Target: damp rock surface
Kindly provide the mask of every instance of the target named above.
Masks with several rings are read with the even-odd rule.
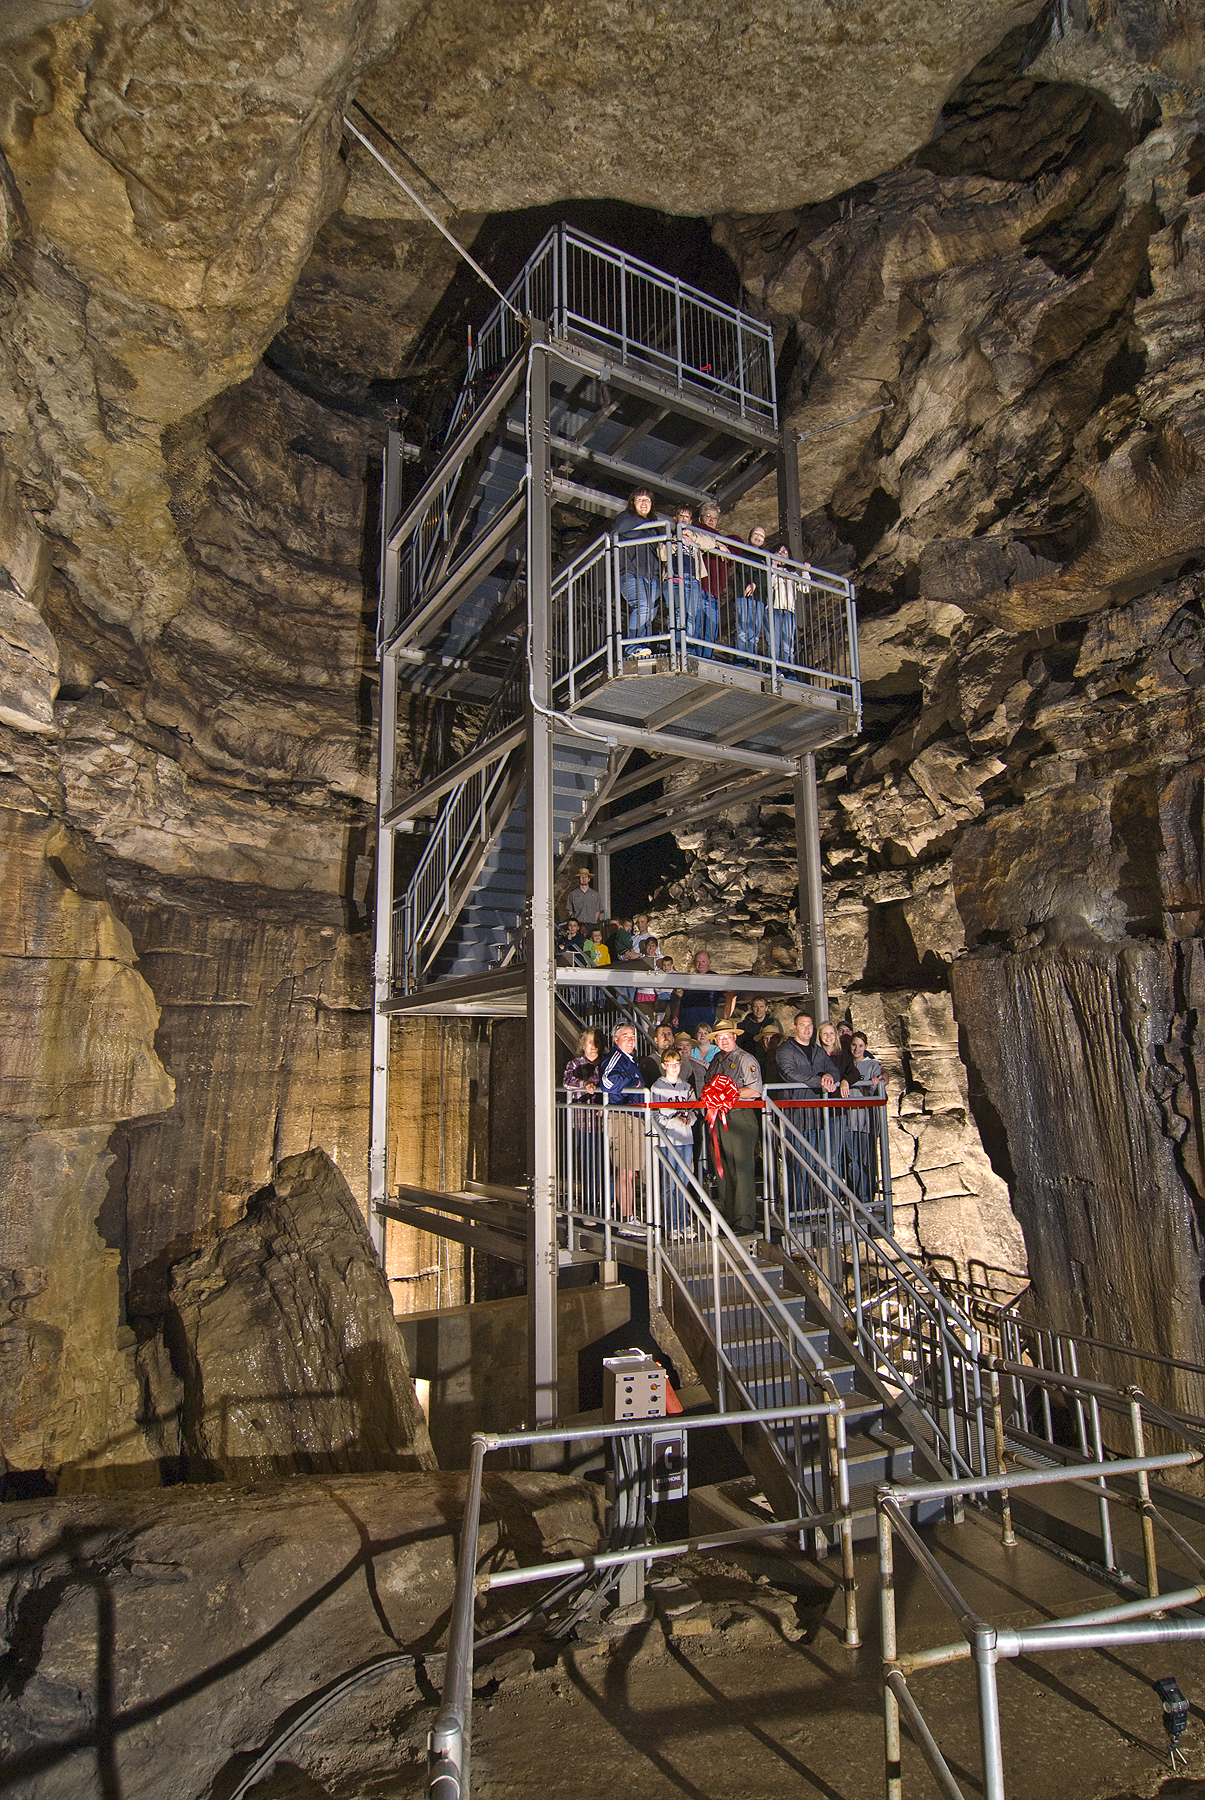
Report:
[[[363,1712],[350,1712],[376,1750],[381,1739],[398,1763],[421,1766],[423,1749],[396,1742],[411,1711],[433,1697],[439,1683],[466,1477],[417,1471],[247,1485],[182,1486],[160,1493],[10,1504],[0,1508],[0,1669],[0,1773],[27,1800],[75,1800],[94,1778],[100,1739],[128,1800],[196,1800],[234,1782],[306,1700],[352,1669],[392,1652],[408,1655],[376,1685]],[[599,1517],[594,1493],[585,1483],[549,1473],[486,1476],[480,1545],[485,1561],[585,1554],[598,1543]]]
[[[219,1233],[209,1245],[174,1268],[163,1334],[181,1385],[179,1436],[183,1469],[194,1479],[255,1479],[271,1475],[435,1467],[425,1421],[418,1405],[385,1277],[369,1239],[363,1216],[339,1170],[324,1152],[313,1151],[282,1160],[269,1187],[250,1198],[245,1217]]]

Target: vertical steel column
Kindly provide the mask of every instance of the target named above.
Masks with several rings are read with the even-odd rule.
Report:
[[[810,753],[800,758],[800,771],[794,785],[799,893],[797,919],[817,1031],[828,1015],[829,1006],[815,758]],[[792,427],[783,427],[778,462],[780,530],[785,534],[791,561],[802,562],[803,554],[798,462],[799,433]]]
[[[611,918],[612,908],[610,856],[600,853],[596,857],[596,885],[602,904],[605,918]]]
[[[884,1676],[895,1662],[898,1652],[894,1577],[892,1524],[880,1501],[876,1510],[878,1545],[881,1652]],[[902,1800],[901,1742],[898,1701],[892,1689],[884,1678],[883,1700],[884,1720],[885,1800]]]
[[[801,756],[794,786],[798,880],[798,916],[805,967],[807,971],[817,1032],[828,1016],[829,1004],[817,787],[814,755]]]
[[[529,924],[527,975],[528,1053],[532,1100],[529,1129],[529,1168],[531,1196],[528,1272],[530,1423],[537,1429],[557,1421],[557,1214],[555,1090],[555,1016],[553,728],[551,718],[551,487],[550,475],[548,333],[546,325],[533,319],[528,369],[527,584],[531,684],[527,712],[527,873]]]
[[[382,822],[394,803],[396,752],[398,665],[396,656],[383,647],[380,655],[379,724],[379,776],[374,923],[374,997],[369,1172],[369,1231],[378,1256],[384,1265],[386,1221],[375,1209],[387,1196],[390,1016],[381,1009],[390,997],[393,923],[395,832]],[[384,452],[382,485],[379,619],[380,644],[384,646],[397,627],[398,552],[390,547],[389,536],[400,509],[403,444],[401,434],[390,430]]]

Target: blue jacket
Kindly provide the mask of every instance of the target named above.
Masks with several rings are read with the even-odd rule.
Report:
[[[636,1097],[627,1097],[627,1089],[642,1090],[644,1085],[640,1070],[635,1061],[614,1045],[601,1066],[601,1083],[606,1101],[613,1104],[638,1104]]]

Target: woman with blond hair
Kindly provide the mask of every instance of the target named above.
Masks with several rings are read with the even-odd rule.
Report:
[[[579,1035],[576,1055],[565,1068],[561,1081],[569,1101],[568,1110],[572,1133],[574,1174],[576,1179],[578,1209],[594,1217],[602,1213],[603,1136],[600,1103],[602,1041],[599,1031],[587,1026]]]

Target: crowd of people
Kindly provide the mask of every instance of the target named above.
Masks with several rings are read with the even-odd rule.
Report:
[[[804,580],[788,569],[785,543],[765,555],[766,528],[756,525],[745,540],[725,540],[719,536],[719,508],[709,503],[702,506],[697,525],[691,507],[683,505],[671,515],[657,515],[651,489],[638,487],[613,523],[609,539],[618,549],[619,592],[627,607],[628,652],[640,657],[653,654],[645,641],[660,630],[682,629],[701,659],[713,658],[715,645],[722,641],[750,660],[769,655],[787,664],[795,662],[798,602],[807,589],[806,571]],[[743,541],[758,555],[743,558],[737,545]],[[669,523],[679,528],[672,539],[663,528]]]
[[[635,1024],[621,1019],[608,1043],[594,1027],[585,1030],[561,1081],[570,1099],[579,1175],[588,1206],[602,1196],[606,1158],[610,1156],[618,1218],[631,1219],[635,1209],[642,1134],[633,1106],[652,1103],[664,1133],[736,1231],[750,1233],[757,1227],[757,1162],[761,1141],[760,1102],[768,1089],[806,1141],[820,1147],[865,1204],[873,1199],[872,1117],[869,1107],[817,1107],[817,1102],[883,1097],[882,1063],[870,1053],[867,1038],[847,1020],[816,1022],[809,1011],[796,1011],[787,1030],[768,997],[755,995],[741,1014],[736,988],[674,987],[673,957],[663,956],[647,916],[606,919],[586,869],[568,898],[570,915],[558,933],[558,960],[591,961],[589,943],[611,964],[635,962],[651,979],[631,990],[651,1040],[640,1054]],[[704,1124],[705,1089],[715,1075],[728,1076],[740,1099],[716,1120],[714,1140]],[[797,1157],[788,1159],[788,1208],[800,1213],[808,1203],[807,1182]],[[686,1221],[685,1187],[670,1176],[665,1215],[668,1229]],[[695,976],[712,974],[709,953],[698,950],[691,965]],[[593,1106],[623,1106],[625,1111],[606,1120]],[[591,936],[576,948],[584,924]]]

